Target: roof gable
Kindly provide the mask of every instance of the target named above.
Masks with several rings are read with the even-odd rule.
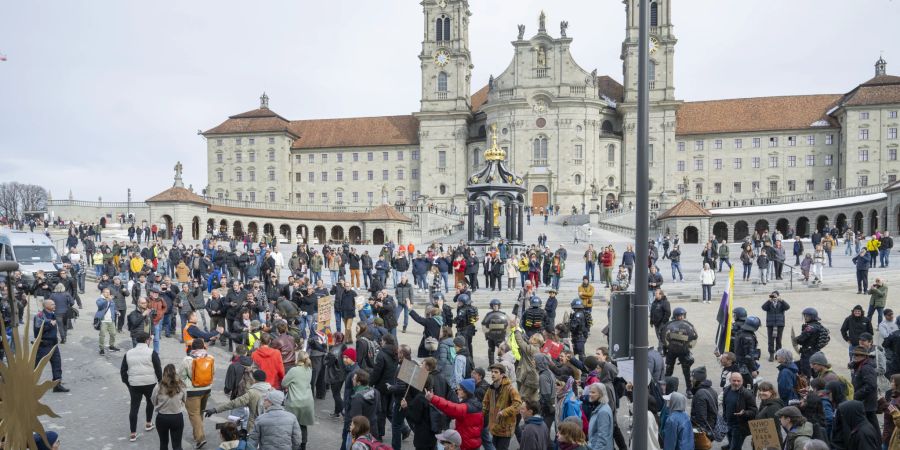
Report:
[[[696,202],[686,198],[671,208],[660,214],[657,219],[673,218],[680,217],[707,217],[711,216],[711,213]]]
[[[864,83],[859,85],[841,98],[839,105],[843,107],[863,106],[883,104],[900,103],[900,77],[889,75],[878,75]]]
[[[205,205],[210,205],[210,203],[202,197],[183,187],[174,186],[145,200],[146,203],[160,203],[164,202],[191,203],[195,203]]]

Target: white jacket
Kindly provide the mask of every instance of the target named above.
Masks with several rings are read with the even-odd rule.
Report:
[[[707,270],[703,269],[700,274],[701,284],[706,285],[711,285],[715,283],[716,277],[715,271],[711,269]]]
[[[126,352],[123,364],[127,364],[127,371],[128,385],[133,386],[144,386],[157,384],[156,370],[154,366],[154,362],[158,367],[160,364],[158,355],[154,355],[154,350],[145,343],[139,343],[134,347]]]

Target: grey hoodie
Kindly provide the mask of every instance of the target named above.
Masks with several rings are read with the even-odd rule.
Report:
[[[535,356],[535,365],[538,372],[539,390],[539,398],[541,409],[541,415],[545,417],[552,417],[555,413],[555,378],[553,374],[549,369],[550,360],[546,354],[540,353]]]
[[[499,362],[501,364],[506,368],[506,375],[508,379],[509,379],[513,386],[517,386],[517,380],[515,368],[515,357],[511,350],[502,355]]]
[[[668,403],[669,409],[672,411],[686,411],[686,397],[682,394],[678,392],[673,392],[670,396]]]

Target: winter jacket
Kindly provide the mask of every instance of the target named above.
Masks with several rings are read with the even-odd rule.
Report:
[[[266,373],[266,382],[270,384],[275,389],[281,389],[281,382],[285,375],[284,367],[281,352],[267,345],[262,345],[253,352],[252,359],[257,367]]]
[[[286,389],[287,394],[284,406],[286,410],[295,415],[300,425],[309,426],[315,424],[315,413],[314,402],[311,385],[312,375],[312,367],[301,366],[292,367],[287,373],[282,381],[282,385]]]
[[[606,402],[593,409],[590,417],[588,430],[587,441],[591,450],[614,450],[613,431],[614,424],[612,411],[610,407]]]
[[[483,407],[481,401],[474,397],[467,399],[465,403],[455,403],[436,395],[431,398],[431,404],[456,422],[455,428],[462,438],[462,444],[460,448],[463,450],[477,450],[481,445],[481,430],[484,424],[483,417]]]
[[[850,344],[854,346],[859,345],[859,337],[862,333],[867,332],[874,335],[873,328],[870,321],[863,315],[857,317],[850,314],[844,321],[840,329],[842,338]]]
[[[685,412],[685,407],[686,399],[681,393],[673,393],[669,403],[670,412],[663,426],[664,446],[664,450],[694,450],[694,439],[690,417]]]
[[[355,386],[353,389],[353,394],[351,398],[347,414],[345,414],[345,422],[349,423],[352,418],[358,416],[364,416],[368,418],[371,423],[377,423],[377,412],[381,410],[381,397],[378,391],[369,386]]]
[[[813,431],[813,423],[806,421],[800,427],[795,427],[788,432],[784,441],[783,450],[803,450],[805,443],[812,439]]]
[[[393,345],[384,345],[378,354],[375,359],[375,363],[370,375],[369,381],[371,386],[378,390],[384,399],[388,394],[388,386],[395,383],[399,364],[397,357],[397,348]]]
[[[711,388],[712,384],[711,380],[707,379],[702,381],[696,390],[693,395],[690,415],[692,424],[696,427],[708,433],[711,433],[716,423],[718,411],[717,395]]]
[[[667,298],[664,297],[658,300],[654,299],[650,306],[650,324],[655,327],[661,327],[668,323],[671,317],[671,307]]]
[[[261,409],[263,400],[268,392],[272,390],[272,386],[266,382],[257,382],[248,387],[244,394],[228,402],[219,405],[214,408],[215,413],[219,413],[242,407],[249,407],[249,416],[247,426],[247,430],[253,430],[257,417],[263,413]]]
[[[413,301],[413,289],[412,285],[408,282],[402,283],[398,283],[395,289],[395,294],[397,305],[402,307],[406,303],[406,299],[407,300]]]
[[[300,448],[302,438],[300,426],[295,415],[287,411],[280,405],[272,405],[266,412],[258,417],[254,427],[248,436],[247,447],[271,450],[294,450]]]
[[[549,431],[544,420],[540,415],[525,418],[521,434],[521,441],[520,450],[543,450],[550,448]]]
[[[435,435],[442,430],[434,430],[431,425],[430,415],[431,411],[435,409],[425,398],[424,394],[418,392],[411,400],[407,400],[408,404],[406,412],[406,418],[413,432],[413,440],[412,444],[415,449],[431,449],[436,447],[436,440]]]
[[[492,383],[485,395],[483,403],[483,413],[487,415],[487,426],[491,434],[498,437],[512,437],[516,422],[516,416],[522,403],[522,400],[518,392],[508,378],[504,377],[498,382]]]
[[[888,290],[888,286],[884,284],[880,286],[874,286],[867,291],[870,295],[870,301],[869,306],[880,307],[884,307],[886,304]]]
[[[866,412],[875,412],[877,405],[878,397],[877,376],[874,362],[871,358],[867,358],[855,364],[851,381],[854,388],[853,399],[862,402]]]
[[[410,309],[410,317],[424,328],[417,352],[417,358],[422,358],[431,356],[432,352],[427,351],[425,348],[425,339],[431,337],[438,339],[440,335],[440,330],[443,324],[443,317],[439,315],[429,318],[422,317],[414,309]]]
[[[538,372],[536,368],[535,355],[540,354],[540,349],[525,340],[524,335],[521,331],[515,331],[515,341],[518,346],[520,354],[519,364],[516,373],[520,388],[521,394],[523,400],[530,400],[539,401],[539,387]]]
[[[787,365],[778,365],[778,372],[777,381],[779,398],[785,402],[789,402],[791,400],[798,399],[797,394],[795,391],[796,380],[798,369],[795,363],[792,362]]]
[[[715,284],[716,278],[715,272],[713,269],[705,270],[705,269],[701,271],[700,277],[702,285],[711,285]]]
[[[849,400],[843,402],[838,406],[832,433],[832,448],[847,450],[879,450],[882,444],[879,434],[872,424],[867,420],[866,412],[861,401]]]
[[[766,312],[766,318],[765,325],[768,327],[781,326],[785,326],[785,312],[790,309],[790,305],[782,299],[779,299],[779,301],[775,302],[768,300],[762,305],[762,309]]]
[[[436,358],[437,360],[437,369],[442,377],[449,384],[451,388],[456,389],[456,384],[454,379],[455,349],[452,337],[449,337],[439,342]]]
[[[868,253],[866,253],[862,256],[858,255],[852,258],[852,261],[855,265],[856,270],[861,271],[868,271],[871,259]]]
[[[129,386],[137,387],[157,384],[162,376],[162,369],[159,356],[152,348],[145,343],[138,343],[135,347],[126,352],[121,364],[120,373],[123,383]]]

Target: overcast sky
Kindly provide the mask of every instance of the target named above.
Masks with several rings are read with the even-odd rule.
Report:
[[[65,198],[71,188],[77,200],[124,200],[129,186],[139,201],[171,186],[174,162],[182,160],[186,181],[199,190],[206,182],[206,145],[196,130],[212,128],[230,115],[256,108],[261,91],[269,93],[271,109],[290,119],[408,114],[418,109],[420,92],[419,55],[423,33],[422,7],[415,1],[268,1],[194,0],[187,2],[128,2],[108,0],[6,2],[0,9],[0,52],[9,59],[0,63],[0,179],[46,185],[56,198]],[[692,0],[675,2],[672,17],[677,38],[675,70],[676,96],[687,101],[742,97],[845,92],[873,76],[875,60],[883,53],[889,73],[900,74],[900,45],[896,33],[900,2],[888,0],[766,0],[744,1]],[[489,75],[501,73],[509,63],[518,23],[526,23],[526,38],[536,33],[539,10],[546,11],[549,33],[558,37],[560,20],[568,20],[574,58],[584,68],[622,80],[620,49],[624,34],[624,5],[618,0],[479,0],[471,2],[470,45],[474,64],[472,92],[484,85]]]

